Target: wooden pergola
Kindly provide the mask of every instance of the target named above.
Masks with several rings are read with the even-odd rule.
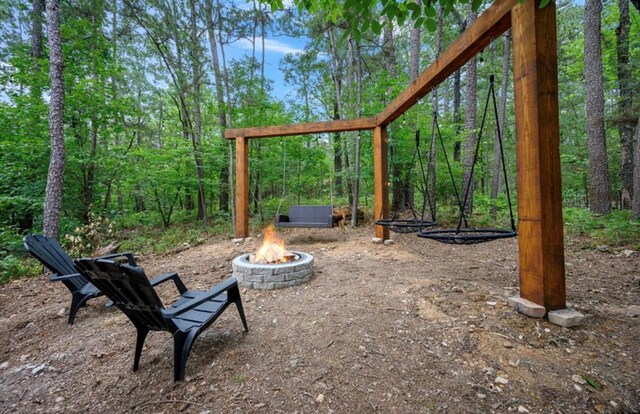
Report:
[[[515,91],[518,213],[520,297],[544,307],[548,311],[566,308],[565,279],[559,138],[556,8],[553,2],[540,10],[538,0],[498,0],[479,17],[402,93],[376,117],[289,125],[232,129],[226,130],[225,137],[236,141],[236,237],[247,237],[249,230],[249,200],[248,143],[250,139],[271,137],[360,130],[373,130],[375,206],[374,217],[389,218],[389,200],[387,154],[388,149],[387,126],[508,29],[512,29]],[[390,231],[382,226],[375,226],[375,236],[387,240]]]

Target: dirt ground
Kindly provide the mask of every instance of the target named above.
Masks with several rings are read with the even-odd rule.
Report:
[[[584,249],[580,240],[566,241],[567,296],[571,306],[589,316],[586,325],[567,329],[516,313],[505,304],[507,298],[518,294],[517,240],[504,240],[472,246],[453,246],[420,239],[413,235],[394,235],[394,245],[373,245],[371,227],[355,229],[293,229],[281,232],[291,249],[311,253],[315,258],[315,278],[302,286],[272,291],[241,290],[250,329],[246,334],[233,306],[196,341],[188,362],[186,381],[174,384],[172,377],[172,341],[166,332],[149,334],[137,373],[132,371],[136,329],[117,308],[104,308],[105,298],[94,299],[81,309],[73,326],[65,324],[71,296],[63,285],[40,278],[16,281],[0,288],[0,413],[78,412],[245,413],[640,413],[640,253],[622,249]],[[258,239],[236,247],[230,240],[216,240],[172,254],[139,257],[139,262],[150,276],[176,269],[189,288],[207,288],[230,275],[232,258],[255,249]],[[177,294],[168,286],[161,291],[162,300],[171,301]]]

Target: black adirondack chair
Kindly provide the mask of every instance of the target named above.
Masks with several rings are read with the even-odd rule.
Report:
[[[48,280],[55,281],[62,281],[72,294],[72,300],[69,312],[68,322],[69,326],[73,324],[79,308],[86,304],[88,300],[102,295],[99,289],[92,284],[83,276],[77,273],[72,260],[63,249],[57,240],[48,237],[43,235],[28,235],[23,240],[25,249],[53,273]],[[126,257],[130,265],[137,266],[134,257],[131,253],[117,253],[101,257],[105,258]]]
[[[137,371],[145,339],[150,331],[166,331],[172,333],[174,344],[174,381],[184,380],[187,359],[195,339],[220,316],[231,303],[235,303],[245,330],[249,331],[247,324],[236,279],[231,277],[206,291],[189,291],[176,273],[165,274],[149,281],[142,269],[125,264],[121,265],[109,260],[99,259],[80,259],[75,261],[76,268],[104,293],[127,316],[137,329],[137,339],[133,369]],[[181,296],[177,301],[167,308],[164,307],[153,286],[172,279]]]

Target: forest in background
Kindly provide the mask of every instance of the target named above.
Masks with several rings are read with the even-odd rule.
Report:
[[[234,145],[223,138],[224,129],[374,116],[382,110],[471,23],[477,14],[468,4],[454,4],[446,15],[440,6],[430,4],[423,27],[411,19],[388,20],[387,16],[365,22],[355,31],[341,18],[331,20],[321,8],[312,13],[296,7],[276,11],[261,2],[173,0],[84,0],[60,2],[60,25],[64,88],[63,136],[66,150],[59,236],[73,254],[86,254],[117,236],[134,251],[159,251],[199,240],[211,234],[233,235]],[[640,17],[637,4],[628,0],[589,1],[583,6],[565,0],[557,3],[561,156],[565,220],[571,232],[596,236],[599,243],[640,246],[640,194],[634,194],[634,173],[640,189],[640,97]],[[507,179],[515,202],[515,137],[510,41],[508,32],[390,126],[391,210],[422,209],[423,198],[434,202],[440,223],[455,222],[459,211],[454,187],[461,191],[473,166],[472,200],[467,207],[475,224],[508,223],[508,205],[500,170],[495,117],[490,109],[482,137],[478,137],[491,75],[495,75],[498,117],[501,121]],[[24,261],[21,238],[28,232],[41,233],[51,149],[49,111],[53,98],[49,75],[50,57],[44,0],[0,0],[0,195],[0,281],[35,271],[32,263]],[[250,189],[252,224],[257,231],[291,204],[351,205],[355,198],[360,208],[371,214],[373,203],[373,181],[371,133],[349,133],[253,140],[250,146]],[[295,95],[281,100],[274,97],[273,83],[265,75],[265,39],[282,36],[307,38],[305,53],[286,55],[279,67]],[[252,42],[252,53],[241,59],[229,59],[224,52],[241,38]],[[426,187],[417,164],[412,167],[416,130],[420,131],[420,149],[428,177]],[[433,134],[433,112],[437,112],[444,145]],[[473,157],[477,138],[481,138],[476,164]],[[449,173],[443,146],[452,167]]]

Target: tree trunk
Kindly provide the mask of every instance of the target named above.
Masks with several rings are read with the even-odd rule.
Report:
[[[335,98],[334,105],[334,120],[338,120],[342,118],[343,113],[342,90],[342,68],[339,61],[338,49],[333,31],[334,27],[330,25],[327,31],[330,49],[332,74],[334,85],[334,94]],[[343,173],[344,169],[343,162],[343,140],[340,132],[334,133],[334,175],[336,195],[341,197],[344,193],[343,184]]]
[[[218,54],[217,44],[215,32],[217,26],[214,26],[213,13],[214,13],[212,0],[206,0],[206,21],[213,67],[215,84],[215,90],[218,118],[220,125],[221,134],[220,138],[224,143],[224,132],[227,127],[227,122],[226,107],[224,98],[223,83]],[[219,197],[219,207],[220,211],[227,212],[229,207],[229,203],[228,168],[223,164],[220,170]],[[227,146],[223,144],[222,149],[224,158],[227,158],[226,150]]]
[[[633,98],[633,93],[631,69],[629,62],[629,41],[630,25],[629,0],[618,0],[619,9],[620,13],[619,24],[616,29],[617,41],[617,72],[619,92],[619,112],[618,127],[620,138],[621,158],[620,162],[621,192],[621,209],[630,209],[633,195],[633,172],[634,168],[633,147],[633,131],[635,119],[632,114]],[[635,162],[640,162],[637,158]]]
[[[590,210],[597,214],[607,214],[611,212],[610,185],[606,145],[604,114],[603,69],[601,47],[601,0],[585,0],[584,45],[586,92],[587,130],[589,153],[589,176]]]
[[[36,59],[40,58],[42,54],[42,16],[43,0],[32,0],[32,22],[31,45],[31,56]]]
[[[352,38],[350,38],[352,45],[352,64],[354,64],[356,69],[356,81],[357,85],[356,100],[356,105],[355,118],[361,118],[363,91],[363,70],[360,44]],[[355,138],[355,150],[354,169],[353,192],[351,227],[357,226],[357,216],[359,199],[360,169],[360,132],[358,131]]]
[[[430,221],[435,221],[436,219],[436,172],[437,165],[436,138],[436,131],[432,129],[431,134],[429,148],[429,157],[427,169],[428,181],[426,190],[427,192],[425,201],[430,205]],[[443,18],[444,11],[442,7],[438,7],[437,24],[437,29],[435,37],[435,58],[437,59],[440,55],[442,47],[443,27]],[[439,89],[435,88],[433,91],[433,109],[434,113],[439,114]],[[423,212],[424,210],[426,206],[423,206]]]
[[[43,233],[47,236],[58,239],[60,230],[60,218],[62,206],[62,200],[63,182],[66,158],[63,121],[64,105],[63,58],[62,53],[60,23],[60,9],[59,0],[46,0],[46,14],[50,60],[50,75],[51,87],[50,96],[49,125],[51,145],[51,149],[43,216]]]
[[[631,215],[632,219],[636,220],[640,220],[640,116],[636,126],[636,139],[635,156],[635,160],[633,180],[634,183],[633,188],[633,198]]]
[[[202,220],[203,224],[207,226],[206,199],[204,187],[204,170],[202,158],[201,129],[200,86],[200,45],[198,35],[195,0],[189,0],[190,12],[190,19],[192,60],[191,64],[192,70],[194,94],[193,99],[194,122],[192,134],[192,139],[197,176],[198,184],[198,218]]]
[[[474,183],[472,179],[472,170],[474,167],[475,158],[476,136],[475,128],[476,124],[477,90],[477,61],[474,56],[467,64],[466,83],[465,127],[465,131],[467,135],[464,145],[463,171],[461,200],[465,214],[471,215],[473,207]],[[476,16],[469,4],[469,25],[475,20]]]
[[[498,126],[500,129],[500,134],[504,139],[505,123],[509,72],[511,67],[510,60],[510,52],[511,38],[510,33],[508,30],[503,37],[503,58],[502,73],[500,93],[500,101],[498,109]],[[491,198],[493,201],[490,212],[492,217],[496,218],[497,210],[496,199],[501,190],[502,172],[502,158],[500,150],[501,143],[497,132],[494,140],[492,186],[491,191]]]

